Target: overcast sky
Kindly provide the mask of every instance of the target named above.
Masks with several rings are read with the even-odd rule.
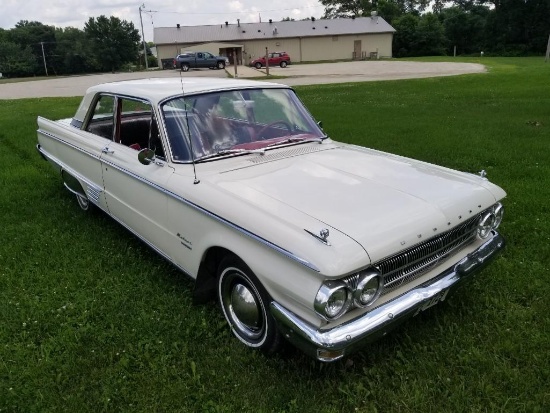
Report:
[[[179,24],[183,26],[222,24],[226,21],[236,23],[238,18],[243,23],[263,21],[273,20],[278,21],[287,16],[298,20],[312,16],[319,18],[324,14],[324,7],[316,0],[161,0],[141,2],[137,1],[119,0],[0,0],[0,28],[11,29],[21,20],[35,21],[58,27],[76,27],[82,29],[85,23],[90,17],[107,16],[115,16],[123,20],[131,21],[141,34],[139,8],[143,3],[142,12],[145,41],[153,41],[153,27],[170,27]]]

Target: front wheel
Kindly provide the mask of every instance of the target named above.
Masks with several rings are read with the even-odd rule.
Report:
[[[281,61],[280,63],[280,67],[283,68],[285,68],[287,66],[287,62],[285,61]]]
[[[220,62],[217,63],[217,68],[220,69],[220,70],[225,68],[225,62],[220,61]]]
[[[235,257],[228,257],[221,262],[218,272],[218,296],[224,316],[235,336],[248,347],[261,349],[264,353],[269,354],[275,353],[280,348],[281,342],[281,333],[276,329],[275,321],[267,307],[270,301],[268,294],[249,268],[241,261]]]
[[[256,69],[260,69],[262,68],[262,64],[258,62],[256,64],[255,62],[255,67]]]

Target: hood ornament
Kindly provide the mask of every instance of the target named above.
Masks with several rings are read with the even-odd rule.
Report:
[[[328,229],[324,228],[320,230],[319,235],[316,234],[306,229],[304,229],[305,231],[327,246],[331,246],[330,241],[329,243],[328,238],[330,233]]]
[[[484,170],[482,170],[479,172],[479,176],[483,179],[487,179],[486,176],[487,176],[487,172]]]

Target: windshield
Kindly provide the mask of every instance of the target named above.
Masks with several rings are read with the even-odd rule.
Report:
[[[236,155],[276,148],[281,145],[319,140],[326,137],[291,89],[247,89],[181,97],[168,101],[161,106],[172,154],[175,161],[191,161],[191,152],[195,160],[215,159],[217,155],[222,156]]]

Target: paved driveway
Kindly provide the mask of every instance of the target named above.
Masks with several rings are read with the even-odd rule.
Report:
[[[155,70],[150,72],[128,72],[97,74],[80,76],[58,77],[51,77],[50,79],[12,83],[7,83],[3,84],[0,80],[0,99],[34,98],[35,97],[58,97],[83,96],[86,90],[91,86],[101,83],[144,78],[149,77],[180,77],[180,70]],[[212,77],[227,77],[226,70],[216,70],[202,69],[200,70],[192,70],[182,75],[185,76]]]
[[[484,65],[465,63],[444,63],[393,61],[357,61],[351,62],[291,65],[286,68],[274,67],[270,68],[270,74],[287,77],[283,79],[276,79],[275,82],[292,86],[299,85],[337,83],[370,81],[396,79],[433,77],[485,72]],[[230,66],[223,70],[192,70],[186,73],[182,73],[178,70],[154,70],[149,73],[143,72],[127,72],[65,77],[54,77],[43,80],[14,83],[0,83],[0,99],[14,99],[21,98],[82,96],[88,87],[100,83],[148,77],[189,77],[193,76],[204,77],[227,77],[229,73],[234,76],[234,67]],[[242,66],[238,66],[238,77],[262,79],[266,74],[265,68],[260,70]]]

